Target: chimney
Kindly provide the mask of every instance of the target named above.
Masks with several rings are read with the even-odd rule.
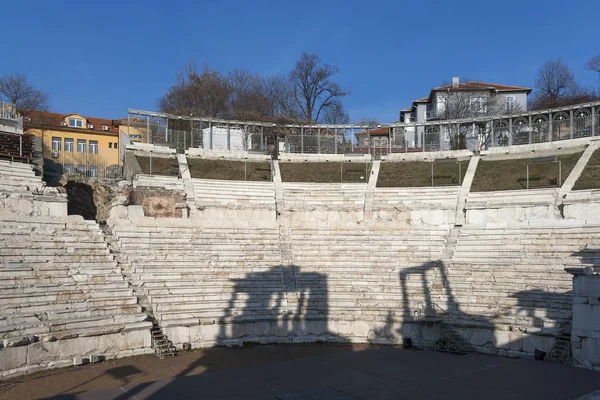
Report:
[[[452,77],[452,87],[454,88],[458,88],[459,86],[459,77]]]

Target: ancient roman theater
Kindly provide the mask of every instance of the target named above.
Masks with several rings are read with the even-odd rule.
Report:
[[[177,117],[133,111],[128,125],[144,139],[123,144],[124,174],[122,180],[74,178],[64,185],[50,186],[24,152],[36,144],[1,136],[5,156],[0,161],[0,370],[4,379],[43,370],[148,354],[166,358],[188,350],[243,345],[329,343],[386,345],[456,354],[481,353],[499,357],[536,359],[591,369],[600,369],[600,171],[600,103],[549,111],[538,120],[531,115],[507,117],[504,125],[490,119],[491,140],[479,150],[452,150],[443,146],[444,124],[412,127],[423,138],[409,145],[405,141],[349,148],[345,139],[360,132],[369,137],[369,127],[335,126],[289,127],[187,118],[191,134],[175,141],[159,118],[175,125]],[[394,134],[405,134],[409,126],[389,125]],[[511,132],[513,142],[498,142],[499,133]],[[432,146],[426,135],[434,135],[438,147]],[[474,128],[481,121],[458,122]],[[562,111],[567,120],[552,119]]]

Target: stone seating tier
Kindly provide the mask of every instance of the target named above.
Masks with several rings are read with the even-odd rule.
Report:
[[[492,192],[471,192],[467,194],[466,209],[483,208],[516,207],[541,206],[553,205],[556,200],[558,189],[531,189],[529,190],[515,190]]]
[[[6,341],[18,341],[20,337],[35,335],[43,340],[56,335],[63,337],[91,334],[98,330],[123,329],[123,324],[140,324],[146,319],[132,291],[124,280],[116,261],[109,252],[99,227],[94,223],[74,217],[64,218],[37,217],[29,219],[3,219],[0,224],[0,256],[2,260],[0,267],[0,308],[2,312],[0,319],[0,336]]]
[[[138,174],[133,181],[133,188],[142,187],[150,187],[163,188],[169,190],[180,191],[184,191],[184,187],[183,180],[176,177],[172,177],[160,175],[154,175]]]
[[[350,209],[363,208],[365,201],[366,184],[358,183],[289,183],[283,182],[285,205],[286,209],[293,209],[297,210],[318,208],[329,209],[349,208]]]
[[[396,208],[402,206],[413,209],[432,208],[455,209],[459,191],[459,187],[424,187],[420,188],[375,188],[374,199],[374,208],[383,210]]]
[[[192,179],[192,183],[194,188],[194,195],[196,202],[199,206],[210,206],[219,208],[223,207],[232,208],[262,208],[275,209],[275,190],[273,182],[234,181],[199,179]]]
[[[12,162],[0,160],[0,191],[10,193],[19,193],[28,192],[33,190],[42,188],[43,183],[40,177],[36,177],[33,169],[33,165],[17,162]]]
[[[251,285],[258,284],[263,291],[275,282],[281,281],[281,273],[275,270],[281,263],[278,231],[273,229],[217,228],[204,228],[196,226],[138,226],[125,224],[114,226],[114,235],[118,240],[119,260],[132,279],[133,284],[139,286],[145,293],[155,316],[165,326],[181,326],[198,324],[200,319],[213,320],[223,316],[223,311],[229,309],[233,312],[250,312],[249,306],[245,308],[240,301],[232,301],[233,290],[252,290]],[[280,293],[283,287],[278,283],[274,285]],[[206,290],[211,290],[211,295],[207,294]]]

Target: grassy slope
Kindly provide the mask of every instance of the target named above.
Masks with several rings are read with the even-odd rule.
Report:
[[[269,162],[252,162],[221,160],[204,159],[196,158],[188,158],[187,161],[192,178],[232,180],[267,181],[271,181],[271,167]],[[246,171],[244,165],[246,163]]]
[[[410,162],[382,162],[379,173],[377,187],[424,187],[432,185],[431,178],[431,171],[432,163],[423,161],[414,161]],[[434,183],[436,186],[443,185],[458,185],[458,180],[459,174],[458,165],[454,163],[442,163],[434,165]],[[460,161],[462,178],[464,178],[468,165],[468,161]]]
[[[351,182],[366,183],[368,179],[367,169],[370,164],[360,163],[346,163],[334,162],[312,163],[300,163],[280,162],[279,164],[283,182],[312,182],[320,183]]]
[[[505,160],[489,161],[481,160],[476,171],[471,191],[476,192],[526,189],[527,166],[531,161],[531,159],[513,159],[511,160]],[[530,188],[535,188],[548,187],[551,182],[558,179],[558,165],[554,163],[543,163],[530,165]],[[558,156],[562,163],[562,182],[564,182],[580,157],[582,152]]]
[[[600,151],[598,148],[592,155],[589,161],[575,185],[573,189],[576,190],[591,189],[600,188]]]
[[[146,174],[163,175],[174,176],[178,176],[179,170],[178,162],[176,158],[174,159],[166,158],[152,157],[152,169],[150,172],[150,157],[136,156],[138,162],[142,170]]]

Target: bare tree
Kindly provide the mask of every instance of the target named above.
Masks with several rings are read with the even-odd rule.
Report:
[[[293,89],[287,77],[283,75],[274,74],[262,79],[263,92],[270,101],[271,111],[268,113],[275,118],[290,121],[295,121],[299,120],[299,114],[294,97]]]
[[[534,103],[536,108],[540,106],[553,107],[561,105],[578,90],[578,85],[574,75],[570,68],[559,58],[554,60],[547,60],[538,71],[535,83],[535,87],[537,91]]]
[[[29,82],[24,74],[16,73],[0,77],[0,98],[4,98],[9,102],[14,104],[18,113],[23,113],[24,111],[31,110],[45,111],[49,108],[50,98],[49,94],[36,88]]]
[[[333,106],[336,101],[349,94],[349,92],[342,89],[337,83],[332,81],[332,77],[339,72],[338,68],[322,62],[319,57],[313,54],[303,53],[289,77],[294,89],[294,98],[300,111],[300,117],[308,121],[313,122],[319,120],[322,112],[326,109]]]
[[[331,106],[326,108],[324,111],[320,122],[327,124],[347,124],[349,121],[349,114],[345,111],[342,103],[338,101],[334,101]]]
[[[379,124],[379,120],[377,118],[373,117],[364,117],[360,119],[354,124],[364,126],[368,126],[372,128],[377,126]]]
[[[229,115],[233,118],[239,120],[258,120],[272,116],[272,100],[266,96],[261,77],[246,70],[236,69],[228,73],[228,79],[231,90],[229,101],[230,107]]]
[[[168,89],[167,93],[158,100],[158,105],[161,111],[181,115],[189,115],[211,117],[224,117],[228,116],[228,104],[231,88],[227,79],[223,77],[216,71],[211,70],[206,64],[201,74],[197,73],[197,66],[193,63],[187,63],[182,71],[177,74],[176,84]]]
[[[600,53],[599,53],[586,62],[585,66],[586,70],[592,71],[598,73],[600,76]]]

